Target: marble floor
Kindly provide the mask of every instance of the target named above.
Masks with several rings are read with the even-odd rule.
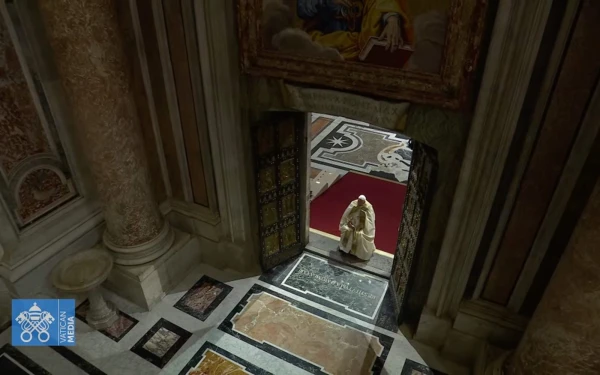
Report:
[[[321,184],[325,189],[349,171],[365,174],[403,184],[407,183],[412,155],[412,151],[409,146],[409,139],[396,133],[381,129],[366,123],[342,117],[322,114],[312,113],[310,134],[311,138],[311,179],[315,181],[324,180]],[[313,198],[322,193],[321,189],[316,188],[313,193]]]
[[[76,345],[72,347],[14,347],[10,345],[11,325],[3,326],[0,335],[0,374],[52,374],[59,375],[82,374],[192,374],[196,375],[279,374],[383,374],[387,375],[468,374],[466,369],[451,362],[441,360],[436,351],[414,342],[400,333],[395,325],[386,279],[307,252],[299,257],[260,276],[245,278],[204,265],[196,268],[151,311],[147,312],[109,292],[105,292],[107,298],[119,308],[120,316],[114,325],[104,331],[95,331],[86,324],[87,302],[82,302],[77,309]]]

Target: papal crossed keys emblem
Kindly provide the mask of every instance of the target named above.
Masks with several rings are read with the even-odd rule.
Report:
[[[21,327],[22,331],[20,337],[23,342],[29,342],[32,340],[33,336],[32,332],[36,331],[38,334],[38,338],[40,342],[45,343],[50,339],[50,335],[48,332],[49,326],[56,320],[48,311],[42,311],[35,302],[32,307],[27,311],[21,312],[15,319]]]

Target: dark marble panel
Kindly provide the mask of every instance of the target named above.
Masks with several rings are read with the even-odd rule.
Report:
[[[432,369],[427,366],[411,360],[407,359],[406,360],[400,375],[446,375],[446,374],[436,370]]]
[[[251,345],[290,363],[312,374],[325,374],[320,367],[298,356],[263,341],[259,342],[248,336],[239,333],[233,328],[234,324],[233,319],[244,310],[246,306],[252,304],[251,297],[258,294],[266,294],[285,301],[296,308],[312,315],[343,327],[348,327],[376,337],[383,348],[382,352],[376,359],[371,369],[372,374],[378,375],[382,373],[383,367],[388,355],[394,340],[393,338],[378,332],[373,331],[361,326],[298,301],[287,297],[258,285],[254,285],[235,308],[231,311],[229,315],[219,326],[219,330],[229,334]],[[310,342],[306,345],[312,345]]]
[[[207,276],[202,276],[194,285],[174,306],[176,308],[204,322],[233,289],[232,287]]]
[[[117,320],[112,326],[106,329],[100,330],[98,331],[116,342],[119,342],[138,322],[138,320],[123,312],[122,311],[118,311],[119,318]],[[85,300],[84,302],[79,305],[76,309],[76,317],[82,321],[86,323],[86,316],[89,309],[89,300]]]
[[[351,270],[322,258],[307,254],[303,254],[292,270],[282,282],[282,286],[294,289],[305,295],[314,294],[325,300],[331,300],[343,306],[345,310],[359,315],[374,319],[387,289],[387,281],[379,278],[372,277],[362,272]]]
[[[211,374],[218,375],[237,374],[232,367],[239,365],[242,369],[248,373],[256,375],[272,375],[272,374],[242,359],[215,345],[207,341],[196,353],[188,363],[181,371],[178,375],[186,375],[192,368],[196,368],[197,371],[207,370],[209,371],[218,366],[219,371],[208,372]],[[221,363],[202,363],[206,358],[206,354],[211,351],[225,358]],[[226,364],[222,362],[226,362],[225,361],[230,362]],[[206,371],[200,373],[207,373]],[[199,366],[202,370],[198,369]],[[240,374],[242,372],[238,370]]]
[[[77,354],[66,347],[62,346],[53,346],[52,349],[86,373],[92,375],[107,375],[105,373],[93,365]]]
[[[9,321],[8,321],[0,326],[0,334],[2,333],[9,328],[10,328],[12,323],[10,319]]]
[[[21,375],[29,375],[33,374],[38,375],[52,375],[33,361],[18,350],[18,349],[7,343],[0,350],[0,374]]]
[[[328,259],[305,253],[298,259],[294,259],[276,267],[261,276],[260,280],[276,286],[287,291],[340,312],[391,331],[396,332],[398,328],[392,293],[387,286],[387,281]]]
[[[27,374],[29,373],[21,369],[19,365],[15,363],[13,359],[9,358],[8,354],[4,354],[0,354],[0,369],[2,372],[2,374],[21,375]]]
[[[162,369],[191,336],[192,334],[184,329],[162,318],[132,347],[131,351],[158,367]]]

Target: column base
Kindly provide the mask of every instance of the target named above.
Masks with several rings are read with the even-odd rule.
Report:
[[[174,240],[171,247],[159,258],[145,264],[133,266],[121,265],[115,265],[109,277],[104,286],[115,293],[143,308],[149,310],[155,305],[173,288],[182,280],[193,267],[200,264],[201,258],[198,238],[177,230],[173,230]]]
[[[155,260],[162,256],[172,247],[174,239],[174,233],[168,221],[164,220],[163,227],[157,237],[145,243],[139,245],[122,247],[112,242],[105,232],[103,238],[104,245],[113,252],[114,259],[114,263],[118,265],[132,266],[141,265]]]

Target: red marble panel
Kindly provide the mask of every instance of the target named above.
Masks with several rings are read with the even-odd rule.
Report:
[[[205,174],[202,156],[194,98],[190,69],[199,69],[199,67],[190,67],[186,44],[186,37],[183,24],[183,15],[180,1],[169,1],[163,1],[166,28],[171,62],[177,95],[178,106],[186,153],[193,198],[195,203],[205,206],[209,205]]]
[[[323,117],[318,117],[311,125],[310,133],[311,139],[311,140],[315,138],[318,134],[330,124],[333,120]]]
[[[17,209],[17,216],[19,220],[19,224],[24,225],[32,221],[73,197],[77,194],[71,181],[66,179],[63,173],[55,169],[41,168],[32,171],[26,175],[18,186]]]
[[[11,40],[6,26],[0,18],[0,165],[5,176],[9,175],[20,162],[30,156],[50,151],[50,145],[46,137],[37,113],[14,47]]]
[[[78,194],[71,180],[67,164],[62,155],[56,151],[61,149],[60,140],[52,138],[50,129],[45,129],[39,116],[20,61],[6,24],[0,18],[0,176],[0,191],[17,225],[22,228]],[[53,128],[53,121],[48,121],[48,126]],[[45,98],[40,97],[40,101],[45,102]],[[46,112],[47,119],[52,115]]]
[[[231,291],[232,287],[207,276],[203,276],[174,306],[176,308],[200,320],[205,321],[210,315],[219,305]]]
[[[184,201],[184,195],[180,168],[178,163],[177,148],[173,132],[168,105],[167,95],[163,75],[163,67],[161,59],[157,37],[157,31],[155,27],[155,16],[152,10],[152,4],[145,0],[137,0],[136,3],[149,71],[153,102],[156,112],[160,135],[167,166],[169,181],[173,197]]]

